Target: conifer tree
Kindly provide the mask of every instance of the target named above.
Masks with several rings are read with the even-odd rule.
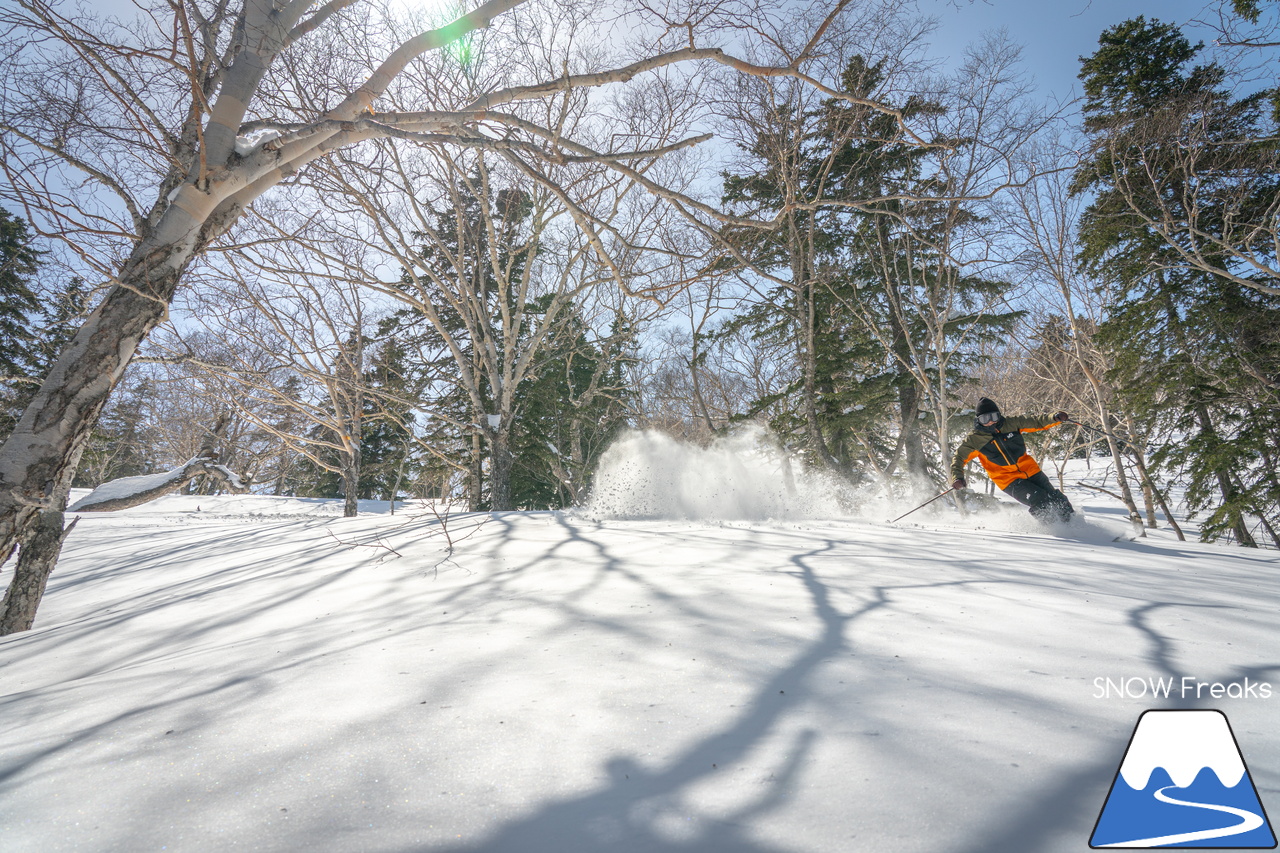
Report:
[[[1187,478],[1190,509],[1208,511],[1201,536],[1211,539],[1228,532],[1243,545],[1255,545],[1250,519],[1274,517],[1278,509],[1273,478],[1262,461],[1280,453],[1280,389],[1274,378],[1280,365],[1280,341],[1273,331],[1280,322],[1280,297],[1242,284],[1237,276],[1217,275],[1192,260],[1197,231],[1207,223],[1266,218],[1280,196],[1280,175],[1273,174],[1274,130],[1264,112],[1265,92],[1236,99],[1225,86],[1227,72],[1216,64],[1193,65],[1203,47],[1191,44],[1176,27],[1140,17],[1104,31],[1095,54],[1083,60],[1081,76],[1086,91],[1085,128],[1093,143],[1090,159],[1076,172],[1074,189],[1096,196],[1081,220],[1082,259],[1088,270],[1116,289],[1115,307],[1098,337],[1112,348],[1116,378],[1128,406],[1157,440],[1152,462]]]
[[[812,111],[765,123],[758,131],[752,152],[764,166],[752,175],[725,175],[725,201],[758,209],[790,208],[781,219],[783,226],[768,235],[734,234],[751,265],[781,281],[725,329],[727,334],[748,327],[758,336],[790,344],[797,357],[793,388],[757,402],[749,415],[775,408],[772,428],[830,466],[851,474],[865,468],[883,476],[902,470],[915,479],[928,475],[929,461],[945,455],[926,451],[922,424],[931,413],[935,422],[967,370],[965,345],[1006,335],[1018,312],[990,312],[985,304],[1008,284],[963,271],[948,249],[955,231],[975,224],[976,216],[938,176],[937,152],[965,146],[967,140],[940,140],[936,149],[908,143],[896,118],[844,101],[828,100]],[[886,80],[883,66],[855,56],[844,69],[843,90],[862,98],[873,98]],[[944,113],[942,104],[913,96],[896,106],[903,121]]]
[[[531,509],[559,508],[572,505],[584,497],[600,455],[624,427],[634,393],[628,386],[625,370],[628,360],[624,355],[635,334],[622,319],[615,319],[607,337],[593,342],[589,325],[579,311],[571,310],[562,316],[559,327],[544,345],[536,374],[519,389],[513,439],[512,497],[514,506]]]
[[[24,221],[0,207],[0,440],[7,437],[27,401],[34,393],[43,374],[40,341],[36,332],[36,320],[42,307],[41,301],[33,287],[33,279],[40,267],[40,254],[32,244],[32,237]]]
[[[33,288],[32,280],[40,266],[40,254],[32,244],[32,236],[23,220],[0,208],[0,377],[6,380],[40,378],[31,376],[39,363],[38,342],[33,321],[42,303]]]
[[[384,498],[390,501],[396,500],[399,486],[417,479],[420,467],[415,452],[413,401],[419,395],[407,363],[407,350],[403,343],[394,339],[387,339],[378,348],[365,381],[368,389],[361,442],[360,497],[370,499]]]
[[[525,309],[520,296],[539,248],[541,222],[533,223],[535,200],[516,186],[496,187],[500,177],[479,157],[467,173],[458,168],[456,184],[450,189],[449,203],[436,210],[430,232],[422,231],[416,269],[405,275],[402,286],[409,302],[420,339],[438,353],[429,366],[433,372],[452,375],[443,426],[466,444],[468,502],[472,509],[510,509],[511,440],[512,412],[502,413],[498,384],[506,381],[508,371],[521,359],[512,347],[527,339]]]

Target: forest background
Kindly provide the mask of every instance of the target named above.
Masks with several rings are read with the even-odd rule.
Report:
[[[67,488],[183,468],[188,493],[227,489],[226,468],[265,493],[356,499],[447,499],[473,510],[559,508],[583,501],[602,451],[626,429],[649,429],[701,444],[751,423],[798,465],[824,468],[857,493],[937,493],[979,396],[994,397],[1006,412],[1067,410],[1087,426],[1053,430],[1038,453],[1101,457],[1116,467],[1115,491],[1138,525],[1195,513],[1204,538],[1280,547],[1280,104],[1277,3],[1249,0],[1206,5],[1191,27],[1213,39],[1192,41],[1179,25],[1142,16],[1108,25],[1080,66],[1081,98],[1045,97],[1007,33],[986,33],[958,59],[938,52],[938,20],[908,2],[603,4],[494,2],[451,9],[353,3],[140,2],[115,14],[22,0],[5,7],[0,116],[0,437],[8,437],[0,478],[10,501],[0,558],[35,539],[37,510],[60,532]],[[326,132],[328,143],[201,208],[199,236],[176,262],[152,245],[215,186]],[[296,12],[229,122],[221,111],[255,26]],[[104,344],[101,367],[87,349],[121,291],[153,305],[133,344]],[[70,435],[44,476],[23,442],[43,425]],[[1184,505],[1171,506],[1171,483],[1185,488]]]

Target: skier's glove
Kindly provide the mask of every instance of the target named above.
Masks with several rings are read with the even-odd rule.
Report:
[[[1072,420],[1070,416],[1067,412],[1063,411],[1058,411],[1054,416],[1055,420],[1062,422],[1071,422]]]
[[[967,482],[962,478],[957,478],[952,485],[953,490],[961,490],[967,488]]]

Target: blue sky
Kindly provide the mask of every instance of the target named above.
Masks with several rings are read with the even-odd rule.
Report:
[[[1194,18],[1213,18],[1220,4],[1215,0],[915,0],[921,14],[938,18],[939,27],[932,37],[934,57],[960,58],[966,45],[976,41],[983,32],[1004,27],[1015,42],[1025,47],[1023,57],[1042,94],[1066,98],[1078,90],[1078,58],[1093,52],[1102,29],[1141,14],[1182,26],[1191,40],[1212,41],[1213,33],[1205,28],[1187,24]],[[129,0],[97,0],[96,8],[128,16],[135,11]]]
[[[1203,0],[985,0],[919,0],[920,12],[938,19],[939,27],[933,36],[936,55],[957,57],[985,31],[1005,28],[1014,42],[1024,46],[1023,59],[1042,93],[1064,98],[1081,93],[1078,80],[1079,58],[1096,50],[1098,36],[1107,27],[1140,15],[1179,25],[1192,41],[1212,42],[1214,33],[1189,21],[1216,18],[1217,3],[1207,3]]]

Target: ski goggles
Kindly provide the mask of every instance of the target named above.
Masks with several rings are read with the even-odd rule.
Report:
[[[987,426],[993,425],[1001,420],[1001,416],[998,411],[996,412],[990,412],[981,414],[977,416],[977,421],[980,425]]]

